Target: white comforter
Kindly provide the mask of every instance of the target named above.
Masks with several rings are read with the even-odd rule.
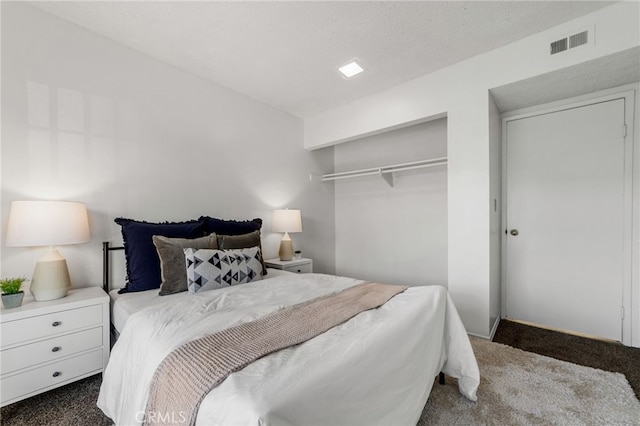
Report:
[[[199,409],[197,423],[203,425],[343,425],[349,424],[386,425],[416,424],[432,387],[435,376],[441,371],[459,379],[459,392],[475,402],[479,378],[479,370],[463,325],[445,289],[438,286],[409,288],[378,309],[364,312],[345,323],[303,344],[280,351],[260,359],[238,372],[232,374],[206,396]],[[144,309],[129,318],[112,352],[99,395],[98,406],[118,425],[134,425],[142,422],[150,383],[157,366],[172,350],[189,341],[238,324],[256,319],[282,308],[349,287],[362,281],[316,273],[283,277],[197,294]],[[169,413],[177,423],[182,419],[180,413]]]

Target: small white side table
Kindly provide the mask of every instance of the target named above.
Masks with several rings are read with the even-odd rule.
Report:
[[[306,258],[294,259],[290,261],[282,261],[277,258],[273,259],[269,259],[265,260],[265,263],[268,268],[278,269],[296,273],[313,273],[313,263],[312,259]]]

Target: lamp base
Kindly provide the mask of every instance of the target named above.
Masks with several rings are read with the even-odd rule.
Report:
[[[279,257],[281,261],[288,261],[292,260],[294,255],[293,248],[292,240],[290,238],[286,239],[284,237],[281,241],[279,251]]]
[[[31,293],[36,301],[46,301],[53,300],[66,297],[69,288],[62,288],[60,289],[56,289],[48,290],[42,289],[34,291],[32,289]]]
[[[66,296],[67,292],[71,285],[66,259],[60,255],[58,251],[54,249],[50,249],[37,261],[31,282],[30,291],[36,301],[44,301],[58,299]]]

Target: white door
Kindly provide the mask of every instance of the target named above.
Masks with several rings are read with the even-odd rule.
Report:
[[[625,151],[623,131],[625,115],[625,99],[617,99],[506,122],[506,276],[506,317],[617,340],[622,340],[622,311],[625,259],[625,224]]]

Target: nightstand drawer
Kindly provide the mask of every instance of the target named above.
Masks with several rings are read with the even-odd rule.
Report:
[[[102,305],[100,304],[74,309],[66,310],[48,314],[26,318],[18,320],[5,322],[0,325],[0,329],[2,336],[2,346],[4,347],[40,338],[44,338],[55,335],[95,325],[101,325],[103,320]]]
[[[51,361],[94,348],[102,347],[103,341],[103,331],[102,327],[97,327],[92,329],[53,338],[5,350],[0,352],[0,366],[2,375],[28,367]]]
[[[94,351],[61,361],[7,377],[3,377],[0,385],[3,405],[6,402],[34,392],[58,385],[63,382],[70,381],[76,377],[95,371],[102,371],[103,363],[102,348]]]
[[[311,273],[312,269],[311,264],[304,264],[302,265],[285,267],[284,270],[289,272],[300,273]]]

